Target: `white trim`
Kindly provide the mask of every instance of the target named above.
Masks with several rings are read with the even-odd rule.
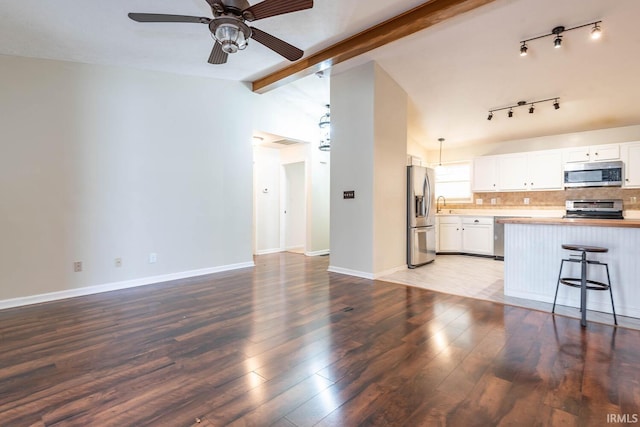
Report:
[[[408,269],[407,265],[401,265],[396,267],[380,272],[374,274],[374,278],[377,279],[381,278],[381,277],[389,275],[394,273],[400,271]]]
[[[327,271],[342,274],[373,280],[375,276],[371,273],[370,273],[359,271],[332,266],[330,264]]]
[[[330,254],[330,250],[328,249],[324,249],[326,250],[313,251],[309,252],[305,252],[305,255],[308,256],[317,256],[328,255]]]
[[[282,252],[284,251],[280,248],[274,248],[272,249],[268,249],[256,251],[255,255],[263,255]]]
[[[251,267],[255,266],[254,261],[201,269],[148,277],[129,280],[66,290],[15,298],[4,300],[0,300],[0,309],[4,309],[34,304],[70,298],[135,287],[200,276],[220,272]]]

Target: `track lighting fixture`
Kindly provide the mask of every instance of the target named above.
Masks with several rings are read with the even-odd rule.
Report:
[[[527,48],[526,42],[522,42],[522,44],[520,48],[520,56],[526,56],[527,54],[528,46]]]
[[[603,21],[597,21],[569,28],[565,28],[564,26],[555,26],[550,33],[524,40],[521,41],[520,52],[520,56],[526,56],[528,49],[528,42],[542,38],[551,36],[555,36],[553,43],[554,48],[559,48],[562,46],[563,38],[563,33],[573,30],[589,26],[592,26],[591,33],[591,39],[600,39],[602,31],[600,25]]]
[[[535,110],[535,104],[543,103],[550,101],[554,101],[553,106],[557,111],[560,107],[559,98],[549,98],[540,100],[528,102],[524,101],[520,101],[513,105],[508,106],[494,109],[490,110],[488,115],[487,120],[492,120],[493,116],[496,111],[508,110],[507,117],[511,119],[514,115],[513,109],[527,105],[530,105],[529,110],[529,114],[534,114]]]

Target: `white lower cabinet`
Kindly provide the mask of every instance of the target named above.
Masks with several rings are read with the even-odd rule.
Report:
[[[438,252],[461,252],[462,248],[462,228],[461,217],[457,216],[446,216],[438,218]]]
[[[493,231],[493,217],[467,216],[442,216],[438,218],[438,252],[445,253],[465,253],[483,255],[493,255],[493,244],[494,240]]]
[[[493,217],[462,217],[462,252],[475,254],[490,255],[494,254],[493,245],[494,241],[493,228]]]

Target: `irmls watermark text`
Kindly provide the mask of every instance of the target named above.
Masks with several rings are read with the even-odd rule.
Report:
[[[607,423],[628,424],[635,424],[639,422],[640,418],[638,414],[617,414],[611,413],[607,415]]]

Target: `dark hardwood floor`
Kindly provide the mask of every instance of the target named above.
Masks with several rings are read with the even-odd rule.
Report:
[[[329,258],[283,253],[256,257],[256,268],[0,311],[0,426],[216,426],[220,425],[291,426],[452,426],[532,425],[604,426],[613,413],[632,421],[640,412],[640,331],[593,323],[583,330],[577,320],[542,312],[326,272]]]

